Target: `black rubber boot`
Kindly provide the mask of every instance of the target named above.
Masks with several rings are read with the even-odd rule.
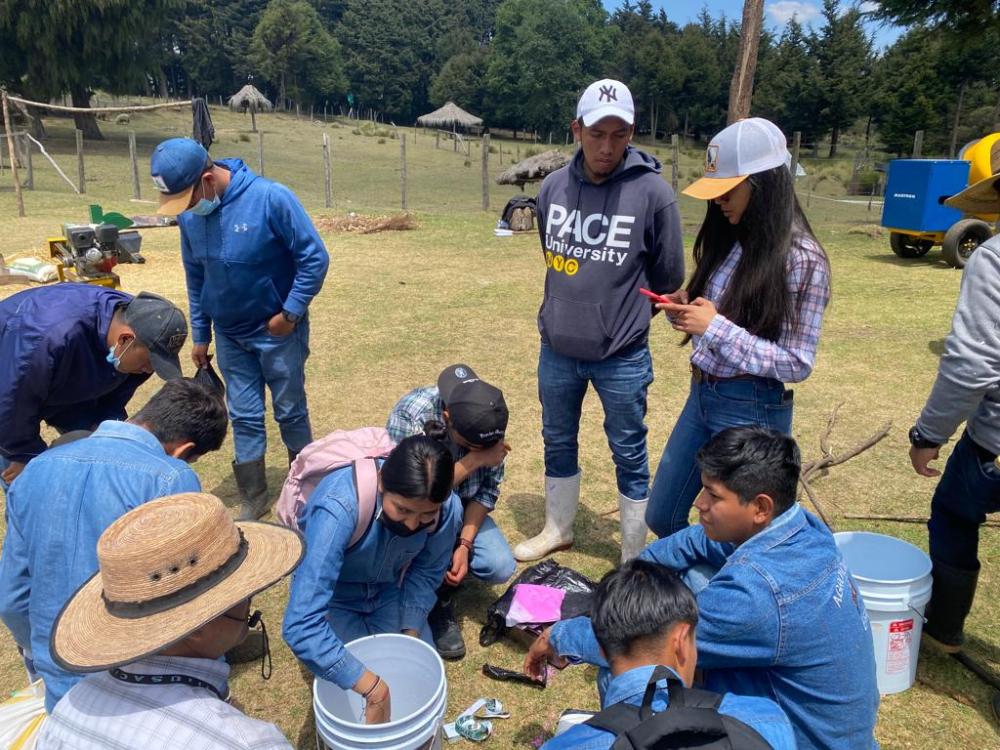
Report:
[[[225,653],[225,660],[231,665],[246,663],[259,660],[264,653],[264,640],[262,631],[251,629],[242,643],[232,648]]]
[[[233,462],[232,466],[241,498],[240,512],[237,520],[246,521],[258,520],[269,511],[269,501],[264,457],[254,461],[239,463]]]
[[[933,583],[931,600],[928,605],[927,618],[923,632],[930,640],[932,645],[947,653],[954,653],[960,650],[964,640],[963,633],[964,623],[974,600],[979,572],[959,569],[932,558],[933,567],[932,572]]]
[[[438,599],[428,618],[435,646],[440,656],[444,659],[456,660],[464,657],[466,653],[466,648],[463,636],[455,617],[453,605],[454,587],[442,586],[438,591]]]

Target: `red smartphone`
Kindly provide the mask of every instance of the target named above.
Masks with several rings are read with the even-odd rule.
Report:
[[[640,288],[639,292],[654,301],[663,304],[676,304],[666,296],[660,295],[644,288]]]

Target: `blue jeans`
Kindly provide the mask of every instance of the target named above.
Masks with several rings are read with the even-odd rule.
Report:
[[[963,570],[976,571],[981,567],[978,557],[979,530],[988,513],[1000,511],[1000,471],[994,463],[995,456],[975,443],[965,431],[951,454],[933,497],[928,525],[930,557]]]
[[[327,613],[327,619],[339,639],[345,644],[360,638],[381,633],[401,633],[400,600],[400,589],[394,584],[358,584],[352,587],[366,594],[348,600],[336,598],[332,601]],[[430,645],[434,645],[429,625],[425,620],[420,629],[420,638]]]
[[[579,472],[578,455],[578,434],[583,400],[589,384],[593,384],[604,409],[604,427],[615,465],[619,492],[632,500],[644,500],[649,494],[649,475],[645,420],[648,387],[653,380],[652,360],[646,343],[633,346],[605,360],[590,362],[561,355],[542,342],[538,368],[539,395],[542,410],[545,474],[550,477],[563,478],[575,476]]]
[[[487,516],[484,520],[474,541],[469,563],[469,573],[480,581],[491,584],[499,584],[507,582],[513,575],[516,569],[516,562],[506,538],[491,517]]]
[[[255,460],[264,456],[266,448],[264,384],[270,389],[275,418],[279,425],[283,442],[290,451],[298,452],[312,441],[305,387],[305,363],[309,353],[309,318],[303,318],[292,333],[283,337],[272,336],[264,327],[245,337],[231,337],[216,331],[216,350],[220,369],[226,385],[226,395],[230,419],[232,423],[236,462],[241,463]]]
[[[790,434],[792,418],[792,391],[786,391],[782,382],[768,378],[750,377],[709,382],[692,382],[689,396],[665,447],[655,478],[646,514],[646,523],[661,539],[687,527],[690,509],[701,488],[701,475],[696,459],[697,453],[713,436],[730,427],[755,425]]]

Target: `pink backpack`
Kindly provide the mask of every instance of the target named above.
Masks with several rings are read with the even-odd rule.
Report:
[[[298,519],[311,494],[322,479],[335,470],[352,464],[359,505],[358,521],[348,546],[356,544],[365,533],[375,512],[378,487],[376,459],[385,458],[395,445],[383,427],[366,427],[353,430],[337,430],[305,447],[292,464],[276,505],[276,514],[282,525],[298,530]]]

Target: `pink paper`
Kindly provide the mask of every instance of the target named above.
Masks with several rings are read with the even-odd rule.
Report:
[[[566,591],[547,586],[534,584],[517,584],[514,588],[514,596],[508,613],[506,617],[506,626],[511,627],[523,624],[550,623],[558,621],[561,616],[561,607]]]

